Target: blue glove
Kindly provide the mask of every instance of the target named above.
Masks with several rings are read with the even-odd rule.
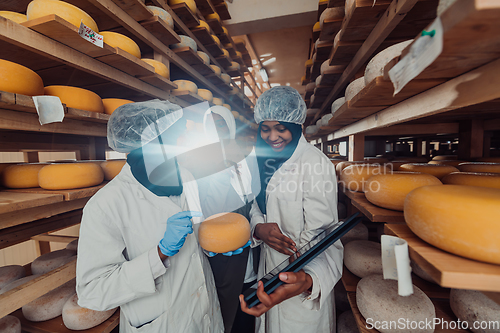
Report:
[[[244,246],[237,249],[233,251],[225,252],[227,253],[222,253],[222,255],[227,256],[229,256],[241,254],[246,247],[250,246],[251,242],[251,240],[249,240]],[[213,252],[208,252],[208,256],[211,257],[212,257],[218,254]]]
[[[179,252],[180,249],[183,245],[188,234],[193,233],[192,223],[190,219],[193,217],[201,217],[202,213],[194,211],[185,211],[176,214],[167,219],[167,227],[163,239],[159,242],[159,247],[162,253],[167,256],[172,256]]]

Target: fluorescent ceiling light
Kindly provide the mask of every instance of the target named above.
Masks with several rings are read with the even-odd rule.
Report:
[[[263,66],[266,66],[276,61],[276,57],[272,57],[274,58],[271,58],[267,60],[262,63]]]
[[[267,81],[269,80],[268,75],[265,69],[263,68],[261,68],[259,72],[263,80],[263,81]]]
[[[270,86],[273,87],[281,86],[281,84],[277,83],[271,83]]]

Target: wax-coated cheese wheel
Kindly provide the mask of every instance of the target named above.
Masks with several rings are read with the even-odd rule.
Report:
[[[345,245],[344,252],[344,264],[351,272],[357,276],[362,278],[369,275],[376,274],[382,274],[381,244],[375,242],[366,240],[353,240]]]
[[[428,162],[428,164],[435,165],[447,165],[456,167],[462,163],[464,163],[464,161],[454,160],[432,160]]]
[[[364,77],[360,77],[349,84],[346,89],[345,94],[346,101],[349,101],[365,87],[365,84]]]
[[[162,8],[154,6],[147,6],[147,7],[152,13],[160,18],[166,22],[169,27],[173,29],[174,27],[174,23],[172,17],[167,11]]]
[[[40,297],[22,307],[23,316],[28,320],[35,322],[50,320],[62,314],[63,307],[67,300],[75,294],[76,280],[72,279],[64,284],[52,290]]]
[[[193,0],[168,0],[168,3],[170,6],[175,5],[182,3],[185,3],[192,12],[195,13],[196,13],[197,6],[196,8],[196,2]]]
[[[104,174],[98,163],[62,163],[60,164],[54,164],[48,165],[41,169],[38,176],[40,187],[49,190],[57,190],[83,188],[98,185],[104,180]]]
[[[221,46],[221,44],[220,40],[217,36],[212,34],[213,35],[211,35],[215,43],[216,44],[220,46]]]
[[[89,90],[84,89],[76,87],[66,86],[62,86],[54,85],[52,86],[46,86],[44,89],[44,95],[58,96],[62,103],[66,104],[67,107],[93,112],[104,113],[104,107],[101,98],[95,93]]]
[[[17,23],[23,23],[27,21],[27,16],[23,14],[15,12],[9,11],[0,11],[0,16],[8,19]]]
[[[206,89],[198,89],[198,95],[208,102],[212,102],[213,98],[213,95],[211,91]]]
[[[0,90],[13,93],[31,96],[39,95],[43,95],[43,82],[40,76],[29,68],[23,66],[13,62],[1,59],[0,60]]]
[[[210,63],[210,58],[206,53],[199,51],[197,51],[197,53],[200,57],[203,60],[204,64],[208,66]]]
[[[186,80],[176,80],[172,82],[178,86],[178,88],[174,90],[181,91],[189,91],[195,94],[198,92],[198,88],[196,84],[190,81]]]
[[[356,240],[368,240],[369,234],[368,228],[362,223],[359,223],[353,227],[350,231],[340,238],[341,241],[344,246],[350,242]]]
[[[365,319],[370,319],[373,324],[379,323],[375,328],[382,333],[430,333],[434,332],[434,328],[423,325],[412,328],[413,323],[424,323],[428,322],[433,323],[436,315],[434,305],[427,295],[419,288],[413,285],[413,294],[409,296],[400,296],[398,293],[398,281],[394,280],[384,279],[382,275],[371,275],[360,280],[357,285],[356,292],[356,301],[359,311]],[[389,325],[390,322],[400,323],[402,317],[404,323],[409,322],[411,325],[402,329],[396,325]]]
[[[38,277],[40,275],[31,275],[16,280],[0,288],[0,295],[5,293],[13,289],[30,281]]]
[[[500,189],[500,173],[485,173],[463,172],[456,172],[449,174],[442,178],[443,184],[466,185],[471,186],[475,186],[495,188]]]
[[[210,66],[217,76],[220,76],[221,74],[221,68],[215,65],[210,65]]]
[[[217,13],[213,13],[208,15],[205,17],[207,20],[210,20],[214,19],[218,21],[220,21],[220,17]]]
[[[467,323],[470,330],[475,333],[495,333],[500,331],[499,321],[500,315],[500,304],[499,304],[480,291],[473,290],[451,289],[450,294],[450,307],[459,320]],[[492,325],[497,325],[496,327]]]
[[[231,106],[230,105],[225,103],[226,104],[221,105],[226,108],[230,111],[231,111]]]
[[[467,258],[496,264],[500,264],[500,212],[500,190],[491,188],[459,185],[444,185],[440,186],[426,186],[415,189],[406,198],[404,210],[405,221],[414,233],[425,241],[441,249]]]
[[[32,164],[23,164],[13,165],[8,167],[3,171],[2,175],[2,182],[5,187],[12,188],[23,188],[40,187],[39,183],[38,176],[40,170],[48,164],[42,163],[36,163]]]
[[[197,52],[197,45],[195,41],[191,38],[188,36],[183,35],[179,35],[181,42],[179,43],[174,44],[170,45],[171,50],[172,49],[176,49],[179,48],[188,47],[192,49],[193,51]]]
[[[343,185],[348,189],[352,191],[363,192],[366,186],[366,182],[371,176],[376,175],[385,174],[391,171],[387,167],[375,164],[355,164],[349,166],[342,170],[340,176],[340,180]]]
[[[5,333],[21,333],[22,329],[20,320],[16,317],[12,315],[8,315],[0,319],[0,332]]]
[[[500,173],[500,163],[482,162],[469,162],[467,163],[463,163],[459,164],[457,168],[461,171],[464,172],[474,172],[495,173]]]
[[[55,14],[77,27],[79,27],[82,21],[86,26],[90,28],[95,32],[99,32],[97,25],[93,19],[88,14],[72,4],[57,0],[32,0],[27,7],[27,16],[28,20],[33,20],[48,15]]]
[[[119,48],[140,59],[141,57],[141,52],[139,46],[130,38],[124,35],[114,32],[108,31],[104,31],[99,33],[103,36],[103,42],[111,46]]]
[[[456,155],[437,155],[432,158],[432,160],[457,160],[458,158],[458,156]]]
[[[212,101],[213,104],[222,106],[224,104],[222,100],[222,99],[214,97]]]
[[[407,163],[409,164],[404,164],[399,167],[399,170],[404,171],[417,172],[421,172],[430,174],[435,176],[440,179],[450,173],[460,171],[456,167],[445,165],[437,165],[421,163]]]
[[[339,175],[340,175],[345,168],[351,165],[358,164],[369,164],[365,161],[342,161],[336,165],[336,174]]]
[[[65,264],[71,261],[76,258],[76,253],[77,252],[65,249],[50,252],[40,256],[34,260],[31,264],[31,270],[33,274],[44,274]]]
[[[104,180],[111,180],[116,176],[119,174],[123,167],[126,163],[126,160],[111,160],[103,162],[100,165],[103,171],[104,175]]]
[[[6,265],[8,266],[4,266],[0,267],[0,289],[6,285],[14,281],[24,277],[26,276],[26,272],[23,266],[17,265]]]
[[[432,175],[423,173],[395,172],[390,174],[375,175],[369,178],[365,186],[365,191],[366,199],[376,205],[385,208],[394,210],[403,211],[405,198],[414,189],[422,186],[431,185],[442,185],[441,181],[436,177]]]
[[[221,213],[210,216],[200,224],[199,231],[199,243],[201,247],[207,251],[218,253],[223,253],[236,250],[246,244],[250,237],[250,225],[247,219],[242,215],[235,213]]]
[[[226,57],[229,57],[229,51],[228,51],[224,48],[221,50],[223,51],[223,55]]]
[[[313,32],[320,31],[321,31],[321,25],[319,21],[315,23],[313,27]]]
[[[221,73],[220,78],[221,76],[221,78],[226,84],[230,84],[231,81],[231,77],[227,74],[225,73]]]
[[[67,244],[66,249],[68,250],[75,251],[76,253],[78,246],[78,239],[76,239]]]
[[[324,10],[320,17],[319,21],[320,23],[320,29],[324,28],[323,27],[324,21],[340,20],[344,19],[345,11],[344,7],[332,7]]]
[[[167,79],[171,78],[170,77],[170,74],[169,69],[165,64],[159,61],[152,59],[143,58],[142,60],[147,63],[154,67],[156,73],[161,76]]]
[[[72,297],[67,300],[63,307],[62,313],[62,317],[64,325],[69,329],[74,330],[85,330],[96,326],[102,323],[106,320],[111,317],[116,310],[116,308],[110,310],[104,311],[97,311],[81,307],[78,304],[78,297],[76,293]]]
[[[373,81],[376,77],[384,75],[384,69],[387,64],[393,59],[400,56],[402,51],[410,44],[414,41],[412,40],[408,40],[388,47],[373,57],[367,65],[364,74],[365,85],[367,85]]]
[[[199,20],[200,24],[196,27],[196,29],[203,28],[205,28],[209,33],[210,31],[210,27],[207,22],[206,22],[203,20]]]
[[[134,103],[133,101],[128,100],[124,99],[112,98],[105,98],[107,99],[102,99],[102,101],[104,109],[104,113],[111,115],[117,108],[125,104]]]

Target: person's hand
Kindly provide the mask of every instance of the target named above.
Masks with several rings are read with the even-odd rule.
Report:
[[[250,239],[245,245],[233,251],[222,253],[222,255],[227,256],[231,256],[241,254],[246,247],[250,246],[251,242]],[[212,257],[218,254],[219,253],[210,252],[209,250],[208,255],[210,257]]]
[[[291,255],[297,251],[295,243],[288,236],[283,235],[277,224],[278,223],[264,223],[256,225],[254,232],[255,236],[265,242],[269,246],[277,251],[286,255]]]
[[[190,219],[193,217],[201,217],[202,213],[194,211],[185,211],[176,214],[167,219],[167,227],[163,238],[160,242],[158,246],[162,254],[166,256],[172,256],[179,252],[180,249],[183,245],[188,234],[193,233],[192,223]]]
[[[300,294],[311,288],[313,283],[310,275],[301,270],[297,273],[288,272],[279,274],[279,279],[285,283],[280,286],[271,294],[267,294],[264,290],[264,286],[262,281],[258,281],[257,296],[261,303],[249,309],[242,294],[239,296],[240,304],[242,311],[248,314],[256,317],[260,316],[277,304],[278,304],[285,300]]]

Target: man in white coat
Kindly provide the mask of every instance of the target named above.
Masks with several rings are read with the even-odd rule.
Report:
[[[186,127],[180,106],[164,101],[156,101],[127,104],[115,110],[108,123],[108,142],[110,147],[116,151],[128,153],[127,162],[119,174],[89,200],[84,209],[80,232],[77,267],[77,290],[80,306],[100,311],[120,307],[120,332],[189,332],[223,332],[223,324],[210,266],[197,241],[197,229],[201,211],[196,183],[189,172],[179,167],[175,158],[176,140]]]

